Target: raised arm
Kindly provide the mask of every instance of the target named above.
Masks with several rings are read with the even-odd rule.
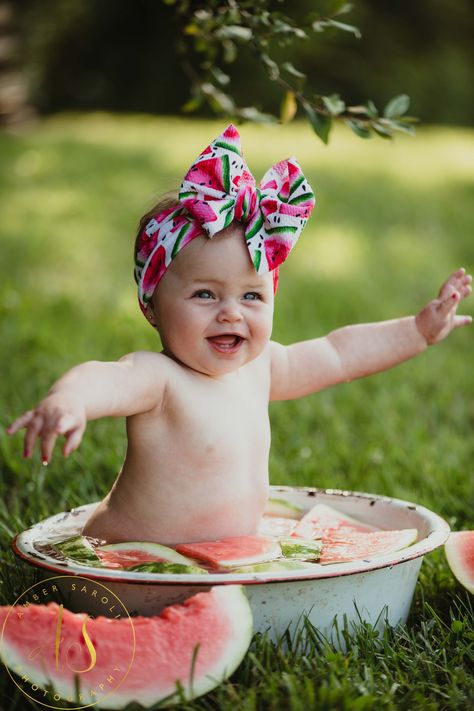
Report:
[[[52,387],[47,396],[33,409],[25,413],[13,422],[7,430],[8,434],[13,434],[22,428],[26,429],[24,444],[24,457],[30,457],[37,439],[41,439],[41,455],[44,464],[50,461],[56,440],[59,435],[65,435],[63,452],[66,457],[79,446],[88,421],[106,416],[128,416],[150,410],[161,402],[166,385],[166,371],[164,357],[159,354],[138,352],[127,355],[115,362],[90,361],[74,367],[63,375]]]
[[[455,312],[460,301],[470,294],[472,277],[460,269],[453,273],[442,286],[437,297],[415,316],[374,323],[352,325],[338,329],[323,337],[286,346],[275,343],[271,344],[272,375],[271,400],[281,400],[297,398],[341,382],[348,381],[382,371],[417,355],[431,345],[445,338],[453,328],[467,325],[472,322],[471,316],[458,316]]]

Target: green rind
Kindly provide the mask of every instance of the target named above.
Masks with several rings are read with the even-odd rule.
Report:
[[[116,551],[139,550],[162,558],[171,563],[179,563],[185,565],[194,565],[195,561],[192,559],[180,554],[172,548],[164,545],[153,542],[139,541],[128,541],[117,543],[107,544],[98,548],[99,550],[110,551]]]
[[[208,570],[194,565],[186,565],[178,563],[166,562],[155,562],[151,561],[135,565],[127,568],[127,571],[130,571],[159,574],[208,574]]]
[[[100,559],[96,554],[93,547],[85,537],[81,535],[78,535],[54,544],[54,547],[58,549],[67,559],[75,563],[91,567],[102,567],[102,563]]]
[[[301,539],[289,537],[279,537],[279,541],[284,558],[299,560],[318,560],[320,556],[322,548],[322,542],[319,540],[315,540]]]

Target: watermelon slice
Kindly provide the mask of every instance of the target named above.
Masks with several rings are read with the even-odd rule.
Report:
[[[339,563],[362,559],[367,559],[400,550],[410,545],[416,541],[418,533],[417,529],[403,529],[398,530],[346,533],[333,533],[323,538],[323,544],[320,559],[321,564]]]
[[[335,532],[340,533],[369,532],[377,530],[373,527],[338,511],[324,504],[316,504],[310,511],[306,513],[296,526],[291,535],[308,539],[315,539],[322,538]]]
[[[295,519],[300,519],[304,513],[304,509],[301,507],[284,499],[276,498],[269,498],[266,505],[264,513],[265,516],[274,516]]]
[[[95,550],[87,538],[81,535],[77,535],[63,541],[55,543],[54,547],[58,549],[63,556],[72,561],[81,565],[86,565],[90,567],[102,567],[102,563]]]
[[[181,544],[176,546],[176,550],[182,554],[191,556],[197,560],[209,563],[216,567],[233,567],[273,560],[281,555],[281,549],[277,541],[269,537],[256,535],[254,536],[241,536],[197,543]]]
[[[154,562],[167,562],[190,566],[194,565],[194,561],[179,554],[173,548],[152,542],[132,541],[134,542],[124,542],[109,544],[96,548],[95,552],[101,561],[103,566],[114,568],[129,568],[143,563]]]
[[[445,546],[445,551],[448,563],[455,577],[470,593],[474,594],[474,531],[460,531],[458,532],[451,532]]]
[[[208,570],[195,565],[186,565],[179,563],[151,561],[129,567],[128,570],[138,572],[165,574],[208,574]]]
[[[284,557],[293,560],[314,561],[319,559],[321,554],[322,544],[321,540],[312,540],[296,538],[291,536],[289,537],[281,537],[279,541],[281,548]]]
[[[258,526],[258,535],[278,537],[283,536],[289,536],[295,527],[296,523],[295,520],[288,518],[273,516],[267,516],[264,514]]]
[[[0,630],[3,625],[2,650],[3,661],[19,677],[18,684],[25,684],[25,691],[31,696],[34,685],[39,685],[38,698],[44,706],[44,690],[52,683],[55,692],[65,699],[77,700],[75,693],[75,676],[85,700],[102,708],[122,709],[133,701],[147,707],[164,699],[167,706],[178,702],[177,683],[181,684],[186,698],[191,699],[208,692],[233,673],[244,657],[252,637],[252,616],[250,607],[242,586],[227,585],[211,588],[209,592],[198,593],[184,602],[166,608],[158,617],[132,617],[135,636],[135,653],[133,657],[133,629],[128,618],[113,619],[102,617],[91,619],[85,613],[75,614],[56,604],[0,607]],[[61,613],[61,638],[57,639],[58,617]],[[27,682],[20,682],[22,676],[28,678]],[[85,630],[91,643],[86,643]]]

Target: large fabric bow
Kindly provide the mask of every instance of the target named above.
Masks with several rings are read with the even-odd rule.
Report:
[[[245,238],[253,265],[259,274],[275,270],[288,256],[299,237],[315,204],[314,195],[295,158],[284,160],[271,167],[265,174],[258,187],[241,153],[240,137],[236,128],[231,124],[198,157],[186,174],[179,192],[180,206],[163,211],[148,222],[139,238],[135,270],[135,277],[139,286],[139,303],[144,312],[158,283],[176,254],[193,239],[203,233],[211,238],[236,220],[245,224]]]

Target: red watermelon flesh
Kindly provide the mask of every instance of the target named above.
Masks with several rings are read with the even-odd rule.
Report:
[[[270,537],[256,535],[254,536],[240,536],[210,541],[177,545],[176,550],[180,553],[210,564],[215,567],[228,567],[239,566],[273,560],[281,555],[281,549],[277,541]]]
[[[133,657],[133,629],[128,618],[111,619],[103,617],[90,618],[84,613],[76,614],[62,608],[61,642],[58,666],[55,649],[59,606],[55,603],[0,608],[0,629],[5,621],[2,645],[3,660],[16,675],[29,677],[24,690],[31,694],[31,683],[39,685],[42,700],[44,689],[52,683],[56,692],[64,699],[75,698],[75,674],[72,670],[90,670],[77,674],[83,699],[104,708],[122,709],[132,701],[147,707],[173,694],[176,703],[177,681],[183,686],[186,698],[194,698],[210,691],[234,671],[245,655],[252,636],[252,617],[250,607],[242,586],[214,586],[210,591],[196,594],[181,604],[169,606],[157,617],[132,617],[135,636],[135,653]],[[84,641],[83,622],[96,655],[95,664],[91,664],[92,655]],[[192,689],[189,682],[192,668],[194,670]],[[41,646],[41,653],[31,653]],[[165,705],[173,703],[170,698]]]
[[[449,537],[445,545],[445,551],[448,563],[455,577],[470,593],[474,594],[474,531],[459,531],[450,533]]]
[[[396,530],[346,533],[335,532],[323,537],[320,564],[330,564],[346,562],[362,559],[367,559],[397,551],[410,545],[416,541],[418,533],[416,528]]]
[[[119,551],[121,550],[102,550],[97,547],[96,552],[102,563],[106,567],[122,569],[146,562],[165,562],[165,558],[159,557],[141,550],[133,549]]]
[[[323,538],[334,533],[372,532],[378,530],[374,527],[351,517],[336,510],[324,504],[316,504],[313,508],[304,515],[296,526],[291,534],[292,536],[310,539],[314,539]]]

